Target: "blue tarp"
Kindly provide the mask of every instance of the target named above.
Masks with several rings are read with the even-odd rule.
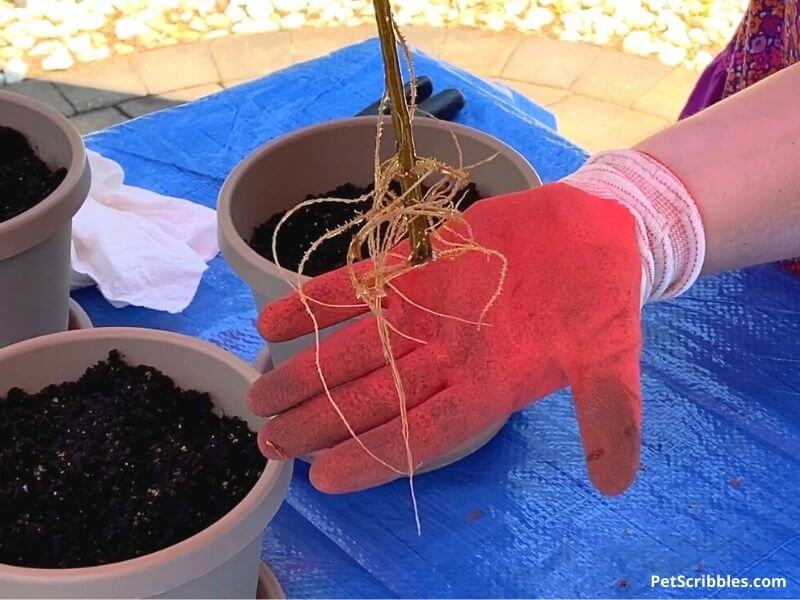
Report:
[[[636,597],[732,597],[800,597],[800,280],[775,265],[706,278],[679,300],[644,308],[645,349],[643,357],[644,419],[642,469],[634,486],[620,498],[604,498],[587,481],[569,392],[558,393],[516,415],[487,447],[457,464],[416,480],[424,534],[416,534],[406,481],[358,494],[334,497],[319,494],[307,482],[307,467],[298,464],[288,499],[267,531],[263,558],[273,567],[290,597],[517,597],[521,596]],[[224,178],[244,156],[271,138],[307,124],[354,114],[381,94],[382,76],[377,43],[373,40],[193,103],[138,119],[89,137],[88,146],[122,163],[129,183],[213,206]],[[526,156],[547,182],[570,173],[584,161],[587,154],[555,133],[553,115],[518,95],[419,54],[416,72],[432,76],[437,89],[456,86],[465,92],[468,104],[457,120],[499,136]],[[210,340],[249,360],[263,346],[252,325],[255,314],[250,293],[220,257],[213,261],[190,308],[176,316],[135,308],[113,309],[92,289],[74,294],[98,325],[134,325],[173,330]],[[652,589],[651,576],[770,576],[787,578],[787,589]]]

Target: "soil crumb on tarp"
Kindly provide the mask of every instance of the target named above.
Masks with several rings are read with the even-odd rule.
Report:
[[[241,419],[213,414],[209,394],[178,388],[171,379],[151,366],[128,366],[117,351],[111,351],[107,360],[90,367],[78,381],[49,386],[34,395],[15,388],[0,403],[0,563],[26,567],[57,568],[92,566],[134,558],[175,544],[206,528],[230,511],[254,486],[265,466],[254,435]]]
[[[8,220],[28,210],[43,200],[58,187],[68,173],[64,167],[53,171],[36,155],[24,135],[14,129],[0,126],[0,222]]]
[[[368,210],[374,201],[370,198],[351,204],[324,202],[310,205],[299,210],[281,226],[277,240],[277,253],[281,266],[292,271],[298,271],[303,256],[313,243],[329,231],[340,227]],[[346,266],[347,252],[352,237],[361,226],[357,224],[319,245],[303,266],[303,274],[313,277]],[[269,220],[255,228],[249,244],[256,252],[268,260],[273,261],[272,241],[277,226],[287,210],[273,215]],[[373,184],[363,187],[348,183],[324,193],[308,195],[305,199],[334,198],[354,200],[371,193],[374,188]],[[475,185],[469,183],[459,204],[460,210],[464,210],[482,198]],[[394,185],[393,192],[399,193],[399,186]]]

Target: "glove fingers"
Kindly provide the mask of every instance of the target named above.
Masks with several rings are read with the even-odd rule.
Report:
[[[248,392],[248,405],[251,411],[260,416],[272,416],[287,410],[308,399],[322,393],[324,389],[317,369],[316,349],[313,345],[258,378]],[[386,365],[375,319],[369,318],[345,327],[320,343],[320,364],[330,390]],[[398,359],[420,344],[398,336],[392,336],[393,353]]]
[[[306,296],[310,298],[309,305],[321,329],[367,312],[368,308],[355,295],[347,268],[341,268],[317,277],[304,284],[302,288]],[[266,340],[275,342],[288,340],[313,332],[313,323],[297,291],[264,307],[259,316],[257,325],[260,333]],[[364,261],[353,266],[356,273],[362,273],[371,267],[371,261]],[[346,305],[339,308],[324,305]]]
[[[297,456],[327,448],[348,439],[351,435],[327,395],[321,394],[273,418],[264,426],[259,435],[259,445],[266,457],[279,459]],[[400,411],[399,400],[390,368],[384,367],[332,391],[333,399],[346,418],[351,428],[359,434],[379,426],[398,416]],[[434,395],[444,387],[440,366],[427,348],[421,348],[398,360],[397,364],[402,378],[407,407],[411,408]]]
[[[480,403],[476,397],[458,388],[447,388],[408,412],[410,440],[416,470],[479,433],[499,417],[486,409],[485,403]],[[313,463],[310,473],[311,482],[319,490],[328,493],[343,493],[365,489],[391,481],[402,475],[378,462],[371,456],[352,438],[332,448],[321,453]],[[409,471],[400,417],[358,436],[363,444],[376,456],[404,473]]]
[[[639,347],[628,350],[619,351],[601,360],[593,360],[568,368],[567,374],[571,387],[589,475],[595,487],[604,494],[615,495],[625,491],[635,479],[639,464],[642,403],[639,376]]]

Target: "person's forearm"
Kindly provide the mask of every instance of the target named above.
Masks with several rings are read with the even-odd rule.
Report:
[[[634,149],[647,153],[665,165],[685,184],[698,206],[703,220],[707,244],[703,274],[800,256],[800,109],[797,102],[797,93],[800,88],[800,63],[783,71],[639,143]]]

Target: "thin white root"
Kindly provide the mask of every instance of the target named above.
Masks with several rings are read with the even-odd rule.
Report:
[[[444,318],[453,320],[467,324],[482,326],[491,326],[490,323],[466,319],[452,315],[443,313],[430,309],[419,304],[410,299],[393,284],[388,282],[387,286],[403,300],[412,306],[430,314]]]
[[[339,406],[334,400],[321,366],[320,351],[320,329],[317,320],[309,306],[303,299],[302,293],[301,297],[307,312],[311,318],[314,326],[315,340],[315,362],[317,371],[325,393],[329,401],[351,436],[368,455],[384,466],[397,473],[403,474],[403,471],[396,468],[374,454],[363,442],[357,433],[355,432]]]
[[[427,341],[410,335],[405,333],[398,329],[386,318],[386,323],[389,329],[390,329],[395,333],[400,336],[411,341],[418,343],[422,345],[427,345],[428,343]]]

